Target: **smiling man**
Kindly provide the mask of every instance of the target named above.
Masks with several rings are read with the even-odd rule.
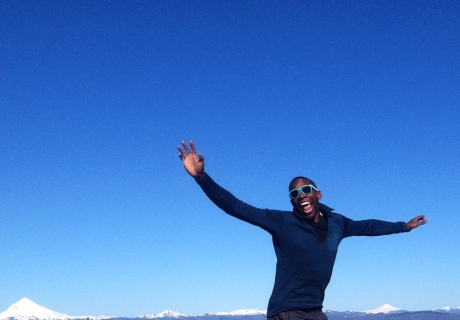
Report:
[[[289,185],[289,195],[293,210],[287,211],[256,208],[241,201],[214,182],[204,169],[204,158],[202,154],[197,155],[194,143],[190,140],[190,147],[182,140],[182,146],[178,147],[180,158],[186,170],[196,181],[211,201],[228,214],[259,227],[271,234],[277,261],[274,287],[267,307],[267,318],[271,320],[327,320],[327,316],[322,311],[325,290],[330,280],[339,244],[344,238],[352,236],[377,236],[407,232],[427,222],[423,215],[418,216],[408,222],[389,222],[378,220],[369,220],[355,221],[337,213],[327,206],[319,202],[323,196],[313,181],[305,177],[295,177]]]

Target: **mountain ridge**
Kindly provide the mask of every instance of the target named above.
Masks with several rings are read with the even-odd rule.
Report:
[[[199,318],[203,320],[213,319],[224,320],[230,319],[235,320],[257,320],[266,318],[266,311],[258,309],[238,310],[227,312],[208,313],[200,315],[183,314],[179,312],[171,310],[166,310],[157,314],[149,314],[140,316],[132,317],[102,316],[72,316],[54,311],[41,306],[27,298],[24,298],[13,304],[6,310],[0,314],[0,320],[72,320],[83,319],[87,320],[122,319],[174,319]],[[427,320],[432,320],[434,315],[443,315],[454,316],[449,318],[444,317],[439,319],[460,319],[460,307],[445,307],[437,309],[413,312],[400,309],[392,306],[388,304],[384,304],[378,308],[366,311],[325,311],[330,320],[347,319],[359,316],[362,319],[378,319],[391,319],[390,316],[396,314],[412,314],[416,313],[425,315]],[[382,315],[389,315],[385,318],[381,318]],[[402,320],[403,318],[397,318]]]

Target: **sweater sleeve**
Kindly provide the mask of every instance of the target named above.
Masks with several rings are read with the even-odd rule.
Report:
[[[357,236],[379,236],[384,235],[395,234],[403,232],[406,232],[406,222],[390,222],[379,220],[373,219],[357,221],[344,217],[344,237]]]
[[[271,233],[275,232],[280,229],[283,223],[285,215],[285,212],[277,210],[262,209],[251,206],[238,199],[232,194],[213,181],[209,175],[205,174],[202,178],[196,181],[210,200],[226,213],[234,217],[257,226]]]

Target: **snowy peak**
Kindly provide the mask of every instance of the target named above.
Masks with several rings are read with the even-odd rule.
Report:
[[[433,311],[437,312],[450,313],[456,314],[460,314],[460,307],[445,307],[438,309],[434,309]]]
[[[383,313],[386,314],[391,312],[400,311],[401,309],[394,307],[388,304],[384,304],[378,308],[372,310],[364,311],[364,313],[373,314]]]
[[[266,311],[261,310],[257,309],[251,309],[249,310],[236,310],[229,312],[206,313],[204,316],[242,316],[261,315],[265,315]],[[192,315],[184,314],[174,311],[166,310],[158,314],[146,315],[139,317],[140,318],[156,319],[157,318],[171,318],[192,317],[200,317],[196,315]]]
[[[223,312],[213,313],[209,313],[209,315],[228,316],[240,316],[255,315],[266,314],[266,311],[265,311],[258,309],[251,309],[247,310],[236,310],[229,312]]]
[[[171,318],[175,318],[184,317],[188,316],[188,315],[178,312],[170,310],[166,310],[158,314],[146,315],[139,317],[142,318],[150,318],[148,319],[155,318],[164,318],[166,317]]]
[[[70,317],[65,314],[59,313],[43,307],[35,303],[28,298],[24,298],[10,306],[6,311],[0,313],[0,320],[6,319],[13,318],[20,320],[39,319],[43,320],[64,319],[69,319]]]

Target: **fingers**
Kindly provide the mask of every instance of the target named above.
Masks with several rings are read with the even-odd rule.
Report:
[[[180,146],[178,146],[179,154],[179,158],[182,160],[184,160],[186,156],[190,155],[191,154],[196,155],[196,149],[194,144],[192,140],[191,139],[189,143],[190,145],[190,149],[188,146],[186,142],[185,141],[181,141],[182,147]],[[200,154],[198,156],[198,160],[201,161],[205,158]]]
[[[190,140],[190,143],[189,141],[191,149],[193,154],[196,154],[196,150],[194,144],[192,140]]]
[[[182,141],[181,143],[184,149],[183,150],[181,146],[178,146],[179,153],[179,157],[182,161],[189,153],[190,155],[190,151],[185,141]]]
[[[417,223],[420,225],[422,225],[428,222],[428,220],[424,218],[420,218],[422,219],[417,220]]]
[[[181,142],[181,143],[185,150],[186,155],[190,154],[190,150],[186,142],[184,141]]]
[[[414,218],[408,223],[409,231],[422,225],[426,224],[429,221],[423,217],[426,217],[423,215],[421,215]]]
[[[421,225],[426,223],[429,220],[425,219],[425,215],[420,215],[418,216],[414,219],[417,223]]]
[[[179,151],[179,157],[182,161],[184,159],[186,154],[185,153],[180,146],[177,147]]]

